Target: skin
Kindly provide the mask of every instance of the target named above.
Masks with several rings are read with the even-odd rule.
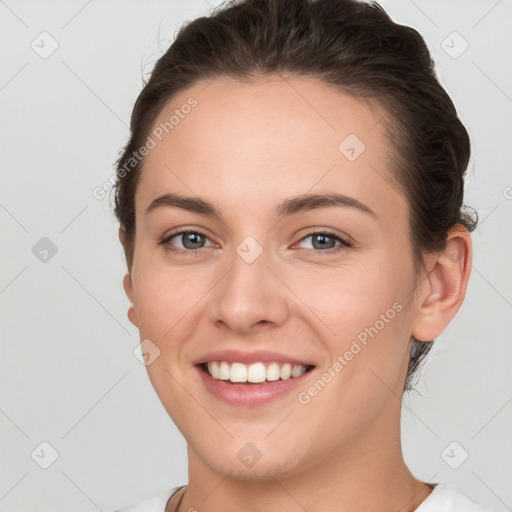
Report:
[[[156,121],[159,125],[192,95],[199,104],[147,155],[136,195],[136,230],[133,266],[122,282],[131,304],[128,318],[140,331],[141,340],[149,338],[161,353],[146,369],[161,402],[186,439],[189,463],[189,481],[178,511],[293,511],[413,511],[431,493],[431,487],[415,479],[404,463],[400,442],[400,408],[412,337],[424,341],[438,337],[452,319],[464,299],[471,266],[471,238],[463,227],[451,230],[445,251],[425,256],[425,273],[416,276],[408,233],[409,205],[393,180],[389,149],[380,119],[386,113],[377,106],[360,101],[314,79],[284,76],[265,76],[248,85],[225,77],[195,85],[175,97]],[[262,407],[237,407],[221,402],[205,390],[191,362],[212,349],[271,350],[314,362],[315,367],[299,391],[306,390],[343,354],[361,331],[373,324],[396,302],[403,308],[308,404],[300,404],[294,391]],[[367,205],[376,216],[345,206],[324,207],[278,219],[273,208],[285,198],[306,194],[334,192],[347,195]],[[163,193],[175,193],[211,201],[222,214],[221,220],[174,207],[162,207],[146,215],[147,206]],[[199,253],[175,254],[165,247],[187,251],[180,235],[163,245],[158,243],[177,228],[198,229],[206,235]],[[354,244],[327,255],[309,234],[328,228]],[[367,148],[355,161],[349,161],[337,148],[348,134],[356,134]],[[249,265],[235,249],[249,235],[264,249],[261,255]],[[259,461],[248,469],[236,455],[248,441],[262,453]],[[176,496],[166,510],[174,510]]]

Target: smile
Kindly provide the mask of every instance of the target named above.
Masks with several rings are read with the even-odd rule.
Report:
[[[272,362],[256,362],[248,365],[240,362],[214,361],[202,364],[202,367],[212,378],[217,380],[228,381],[232,383],[255,383],[271,382],[297,378],[314,367],[297,364]]]
[[[288,363],[284,362],[253,362],[249,364],[233,361],[216,360],[195,365],[203,388],[209,395],[222,402],[231,406],[251,408],[270,404],[280,398],[283,400],[295,390],[304,388],[304,379],[309,379],[311,374],[315,372],[315,366]]]

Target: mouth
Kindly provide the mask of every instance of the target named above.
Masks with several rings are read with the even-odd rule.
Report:
[[[314,371],[316,367],[312,365],[293,364],[289,362],[267,361],[254,362],[249,364],[233,361],[224,361],[218,360],[200,363],[195,365],[204,389],[212,396],[224,403],[232,406],[252,408],[272,403],[278,399],[287,400],[292,391],[306,388],[306,381]]]
[[[272,362],[257,362],[250,364],[246,364],[239,362],[216,361],[202,363],[198,365],[202,370],[213,379],[227,382],[233,384],[259,384],[278,381],[281,380],[285,381],[299,377],[305,373],[310,371],[315,367],[312,365],[305,365],[288,363]]]

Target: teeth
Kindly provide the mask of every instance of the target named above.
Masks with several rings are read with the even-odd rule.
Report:
[[[230,367],[228,363],[226,362],[221,362],[217,378],[221,380],[229,380],[230,376]]]
[[[280,375],[281,379],[285,380],[290,378],[291,376],[291,364],[287,363],[281,367]]]
[[[258,362],[248,365],[237,362],[230,363],[225,361],[216,361],[207,363],[208,372],[214,379],[223,380],[228,380],[234,383],[259,383],[267,381],[287,380],[301,375],[308,369],[303,365],[291,365],[290,363],[280,364],[276,362],[272,362],[266,365],[262,362]]]
[[[249,366],[247,370],[247,382],[258,383],[266,381],[266,371],[265,367],[263,363],[254,363]]]
[[[280,369],[278,364],[274,362],[270,363],[266,370],[266,380],[270,381],[274,381],[279,380],[280,376]]]
[[[232,382],[247,382],[247,372],[248,374],[247,368],[244,364],[238,363],[232,363],[230,371],[230,376],[229,380]]]
[[[297,377],[301,375],[305,371],[305,367],[301,365],[294,365],[292,368],[291,372],[291,376],[293,377]]]

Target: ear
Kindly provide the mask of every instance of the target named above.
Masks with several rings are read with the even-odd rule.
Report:
[[[413,321],[411,336],[420,341],[430,341],[438,337],[448,325],[459,309],[464,299],[472,266],[472,246],[470,232],[458,223],[449,233],[445,247],[441,252],[430,255],[427,265],[427,274],[419,288],[417,296],[418,307]]]
[[[127,273],[123,279],[123,286],[125,293],[129,300],[131,304],[128,310],[128,317],[131,323],[137,327],[139,327],[138,322],[137,315],[133,305],[134,301],[133,300],[134,295],[133,294],[133,284],[131,274]]]
[[[133,284],[132,280],[131,273],[127,273],[123,279],[123,286],[125,293],[129,300],[131,304],[128,310],[128,317],[131,323],[137,327],[138,327],[138,321],[137,316],[135,310],[133,306],[134,301],[133,288]],[[119,229],[118,234],[120,242],[124,248],[126,239],[126,232],[122,225]]]
[[[118,231],[118,234],[120,242],[123,246],[124,248],[126,237],[126,232],[125,230],[121,225]]]

